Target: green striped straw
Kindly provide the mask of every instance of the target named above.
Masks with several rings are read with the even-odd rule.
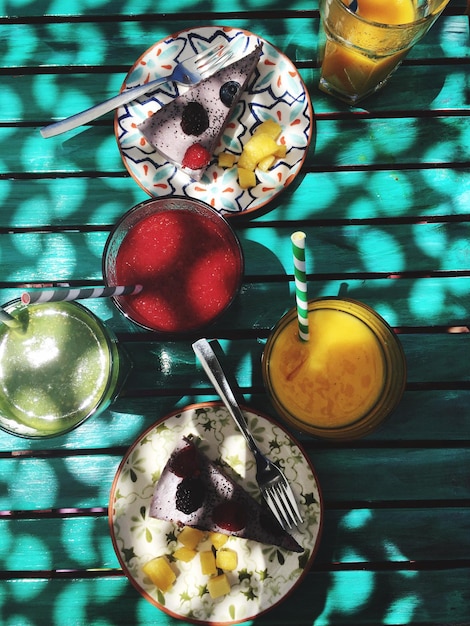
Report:
[[[298,325],[298,330],[300,341],[309,341],[308,310],[308,300],[305,255],[305,242],[306,236],[304,232],[297,231],[291,235],[292,249],[293,253],[294,271]]]
[[[1,307],[0,308],[0,322],[12,328],[16,328],[20,327],[21,323],[16,318],[11,315]]]

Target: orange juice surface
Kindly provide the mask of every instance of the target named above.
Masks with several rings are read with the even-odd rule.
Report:
[[[409,50],[404,39],[405,35],[398,29],[385,29],[381,26],[369,26],[356,16],[377,24],[399,25],[413,22],[416,18],[413,0],[358,0],[358,8],[356,13],[346,13],[340,16],[335,10],[325,19],[324,26],[327,37],[322,59],[322,78],[334,90],[344,95],[346,99],[359,99],[375,90],[377,86],[381,85],[400,62]],[[336,31],[341,28],[340,37]],[[341,26],[337,26],[340,19]]]
[[[297,318],[293,319],[277,337],[269,359],[269,374],[273,392],[279,402],[298,420],[313,426],[329,428],[351,424],[368,412],[376,403],[384,384],[385,363],[381,347],[375,335],[365,323],[348,313],[332,309],[320,309],[309,312],[310,341],[302,343],[298,337]]]
[[[358,0],[358,7],[356,14],[365,19],[383,24],[406,24],[414,21],[415,17],[415,10],[412,0]]]

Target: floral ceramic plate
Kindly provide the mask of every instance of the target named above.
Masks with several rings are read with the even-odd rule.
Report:
[[[216,600],[211,600],[206,587],[207,579],[201,572],[198,556],[188,563],[179,561],[171,564],[178,576],[171,590],[164,593],[158,590],[142,572],[142,566],[156,556],[173,553],[177,546],[177,530],[174,524],[149,517],[149,508],[155,484],[174,448],[182,436],[193,434],[201,439],[202,448],[209,458],[225,462],[225,469],[255,497],[259,499],[255,478],[255,464],[243,438],[224,406],[219,403],[207,403],[190,406],[165,418],[149,429],[133,444],[121,463],[114,480],[110,496],[109,519],[113,545],[124,572],[137,590],[150,602],[172,616],[198,623],[231,624],[252,619],[277,605],[299,584],[312,562],[319,542],[322,519],[322,500],[315,472],[301,448],[283,428],[261,415],[250,410],[244,410],[249,426],[261,449],[281,464],[295,492],[304,522],[291,533],[304,549],[303,553],[295,553],[249,540],[231,537],[226,545],[238,553],[238,569],[230,574],[232,588],[229,594]]]
[[[188,88],[169,82],[154,92],[118,109],[115,120],[115,132],[125,166],[139,185],[151,196],[177,194],[204,201],[228,216],[254,211],[264,206],[292,182],[301,169],[312,137],[314,126],[312,105],[307,91],[293,63],[283,54],[269,43],[249,32],[231,28],[207,26],[179,32],[155,44],[140,57],[128,73],[122,89],[144,83],[162,75],[169,74],[176,63],[199,52],[216,43],[230,44],[234,51],[233,62],[252,51],[259,42],[263,43],[263,52],[256,71],[242,97],[222,138],[218,152],[227,151],[239,155],[256,126],[267,119],[275,119],[283,128],[281,139],[288,147],[287,156],[279,160],[268,173],[258,172],[258,185],[245,191],[238,185],[236,167],[225,170],[218,167],[214,161],[198,183],[169,163],[145,141],[137,125]]]

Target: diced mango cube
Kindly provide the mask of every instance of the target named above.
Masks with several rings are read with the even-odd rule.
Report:
[[[275,121],[270,119],[265,121],[258,126],[255,130],[253,135],[260,134],[265,134],[271,137],[276,141],[280,135],[282,131],[282,127]]]
[[[274,155],[277,158],[285,158],[285,157],[287,153],[287,148],[286,144],[279,144],[277,149]]]
[[[210,540],[215,549],[218,549],[222,547],[228,540],[228,536],[225,534],[217,532],[211,532],[210,535]]]
[[[269,155],[261,160],[258,164],[258,169],[264,172],[265,172],[269,171],[274,164],[277,158],[273,155]]]
[[[274,139],[268,135],[263,133],[255,134],[248,140],[243,149],[237,167],[249,170],[254,170],[260,161],[267,156],[274,154],[278,147],[278,145]]]
[[[211,576],[217,573],[216,561],[215,556],[212,550],[204,550],[199,553],[200,557],[201,571],[203,575]]]
[[[223,548],[218,550],[216,554],[216,566],[220,569],[227,571],[232,571],[236,569],[238,564],[238,557],[237,552],[229,548]]]
[[[208,580],[207,585],[208,591],[212,599],[216,599],[229,593],[231,589],[230,583],[225,573],[213,577]]]
[[[187,526],[185,526],[182,530],[178,536],[178,541],[184,546],[190,549],[194,550],[198,544],[204,537],[204,532],[198,529]]]
[[[244,168],[239,167],[237,168],[238,180],[239,184],[242,189],[248,189],[257,185],[256,176],[254,170],[248,170]]]
[[[218,166],[222,168],[229,168],[233,166],[235,162],[236,158],[234,154],[225,152],[223,152],[218,155]]]
[[[192,560],[197,554],[196,550],[183,546],[176,549],[173,554],[174,558],[184,562],[188,562]]]
[[[155,586],[164,592],[170,589],[176,579],[176,575],[172,569],[166,556],[159,556],[144,564],[142,568],[143,572],[148,576]]]

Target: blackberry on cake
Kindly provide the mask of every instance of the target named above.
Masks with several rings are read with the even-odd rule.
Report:
[[[209,126],[209,118],[207,112],[201,104],[197,102],[191,101],[184,108],[182,113],[181,126],[183,132],[187,135],[193,135],[198,136],[204,132]]]

